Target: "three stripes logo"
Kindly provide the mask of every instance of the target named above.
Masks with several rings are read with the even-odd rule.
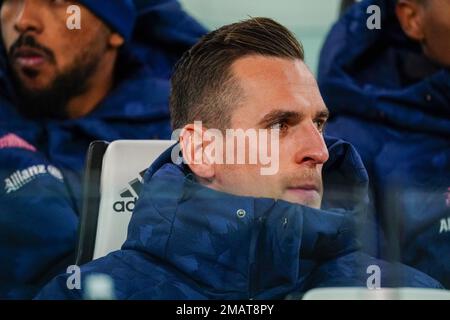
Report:
[[[114,202],[113,207],[113,211],[120,213],[132,213],[135,207],[135,204],[139,196],[139,194],[142,188],[143,182],[143,178],[146,171],[145,169],[139,173],[139,176],[128,183],[128,187],[123,189],[120,194],[121,200]]]

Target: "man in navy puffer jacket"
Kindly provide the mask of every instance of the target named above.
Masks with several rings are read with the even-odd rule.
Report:
[[[327,128],[327,133],[349,141],[357,148],[369,173],[375,213],[381,227],[378,255],[382,258],[395,259],[412,266],[434,277],[450,288],[450,224],[450,46],[450,5],[449,1],[429,0],[370,0],[356,4],[350,8],[332,29],[322,49],[318,81],[322,95],[333,116]],[[381,10],[381,29],[368,30],[367,25],[367,8],[371,5],[377,5]]]
[[[45,282],[66,269],[76,242],[77,217],[81,207],[81,183],[86,153],[90,141],[99,140],[169,138],[170,134],[168,102],[171,72],[175,61],[206,31],[184,11],[176,0],[114,1],[82,0],[73,3],[68,1],[2,0],[0,4],[2,40],[0,44],[0,137],[7,147],[2,148],[0,156],[0,205],[2,217],[0,221],[0,298],[32,298]],[[33,168],[58,168],[64,179],[54,179],[47,169],[36,175]],[[68,28],[78,12],[68,4],[76,4],[80,11],[80,29]],[[18,149],[12,141],[25,141],[33,148],[25,150]],[[34,176],[30,179],[28,169]]]
[[[62,169],[72,195],[77,198],[77,207],[81,208],[81,183],[86,154],[89,145],[93,140],[140,139],[169,138],[171,133],[168,105],[171,72],[174,64],[179,58],[206,30],[183,10],[177,0],[125,0],[104,2],[93,0],[81,0],[77,4],[80,9],[80,29],[68,29],[67,25],[72,21],[67,2],[60,4],[35,0],[15,1],[4,0],[0,2],[2,13],[2,42],[0,46],[0,95],[10,103],[0,103],[0,127],[7,128],[18,121],[21,128],[24,122],[34,122],[32,143],[55,165]]]
[[[171,113],[173,128],[181,128],[179,142],[162,154],[152,165],[145,175],[145,182],[129,226],[127,239],[121,249],[81,267],[81,289],[72,289],[67,286],[68,274],[57,276],[38,294],[37,299],[81,299],[91,295],[84,282],[90,274],[109,274],[114,284],[113,296],[118,299],[282,299],[288,297],[298,297],[311,288],[339,286],[388,286],[441,287],[430,277],[407,266],[377,260],[359,251],[356,221],[364,219],[367,202],[367,174],[354,148],[341,140],[322,137],[328,114],[313,77],[303,61],[303,49],[291,33],[281,25],[268,18],[255,18],[225,26],[207,35],[180,59],[172,80]],[[378,281],[372,282],[368,273],[373,268],[379,270]]]

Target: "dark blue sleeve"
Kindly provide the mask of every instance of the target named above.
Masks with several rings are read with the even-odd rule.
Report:
[[[0,146],[0,298],[17,299],[31,299],[44,284],[71,264],[72,254],[75,246],[78,218],[71,201],[62,176],[59,170],[48,163],[44,156],[35,151],[24,148],[4,147]]]
[[[367,281],[371,275],[369,267],[375,266],[379,268],[380,274],[380,287],[384,288],[393,287],[408,287],[421,288],[444,289],[442,285],[436,280],[424,273],[405,265],[398,263],[391,263],[373,258],[361,252],[355,251],[355,252],[343,255],[337,258],[326,261],[319,265],[311,274],[305,287],[308,289],[330,287],[367,287]]]

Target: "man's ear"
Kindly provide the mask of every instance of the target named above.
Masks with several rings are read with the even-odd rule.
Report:
[[[425,36],[423,28],[423,24],[424,10],[423,6],[414,0],[398,0],[396,7],[396,14],[400,24],[403,30],[408,37],[414,40],[419,42],[423,42]]]
[[[180,144],[184,160],[191,170],[200,180],[211,181],[215,175],[215,169],[213,161],[205,151],[206,145],[212,142],[205,142],[204,137],[204,133],[205,129],[200,125],[188,124],[183,129],[180,135]]]
[[[118,48],[122,46],[123,45],[125,41],[123,37],[119,34],[115,32],[111,32],[109,36],[109,40],[108,42],[110,47],[114,48]]]

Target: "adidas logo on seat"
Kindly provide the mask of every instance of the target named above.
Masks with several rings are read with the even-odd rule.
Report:
[[[139,177],[134,179],[128,183],[128,187],[121,191],[120,196],[123,200],[116,201],[113,205],[113,210],[116,212],[122,213],[126,212],[131,214],[135,208],[135,204],[139,196],[139,194],[142,188],[144,175],[147,170],[147,168],[139,173]]]

